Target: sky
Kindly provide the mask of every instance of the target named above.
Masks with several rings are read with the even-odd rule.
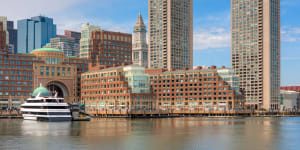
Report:
[[[53,18],[54,22],[57,26],[58,34],[62,34],[65,29],[79,31],[82,24],[87,23],[100,26],[102,29],[130,33],[131,34],[139,12],[141,12],[147,27],[148,23],[148,0],[1,0],[0,16],[7,16],[9,20],[15,21],[22,19],[29,18],[33,16],[42,15]],[[194,0],[194,66],[205,65],[209,66],[214,65],[219,67],[223,66],[230,67],[231,63],[230,53],[230,45],[231,41],[230,32],[230,0]],[[300,20],[299,16],[300,12],[300,0],[281,0],[281,86],[300,85]]]

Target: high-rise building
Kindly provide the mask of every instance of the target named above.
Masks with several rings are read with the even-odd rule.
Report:
[[[0,20],[0,54],[7,54],[8,52],[8,47],[6,43],[6,31],[4,30],[4,26],[3,24],[5,23]]]
[[[280,103],[280,0],[231,0],[231,17],[232,53],[232,66],[236,74],[240,76],[240,87],[245,91],[246,103],[249,108],[255,109],[278,110]]]
[[[193,68],[193,0],[148,0],[148,10],[149,18],[148,16],[149,28],[149,42],[148,51],[149,59],[148,63],[150,68],[154,67],[161,68],[170,69],[174,69]]]
[[[52,38],[56,37],[56,26],[57,25],[53,24],[53,19],[51,18],[46,17],[42,16],[35,16],[37,17],[33,17],[30,19],[19,20],[18,23],[18,53],[28,53],[32,51],[34,49],[41,48],[50,42],[50,38]]]
[[[90,58],[89,52],[91,52],[91,46],[92,32],[95,31],[99,31],[102,29],[98,26],[96,26],[87,24],[83,24],[81,28],[81,31],[82,35],[81,33],[80,46],[80,58]]]
[[[65,29],[64,34],[66,37],[71,37],[75,39],[75,43],[78,43],[79,44],[81,37],[81,32],[72,31],[68,30],[66,30]]]
[[[141,66],[148,67],[148,47],[146,37],[146,26],[145,26],[140,12],[137,20],[136,23],[136,24],[134,27],[134,39],[132,47],[132,51],[133,55],[132,58],[133,64],[136,64]]]
[[[79,44],[77,43],[75,43],[75,39],[71,37],[61,36],[63,35],[57,35],[57,37],[53,38],[50,39],[50,43],[46,44],[47,45],[43,47],[46,47],[59,49],[63,51],[65,56],[77,56],[79,53]]]
[[[10,54],[14,54],[17,53],[17,29],[14,29],[14,22],[12,21],[7,21],[7,30],[9,34],[9,45],[10,47],[9,52]]]
[[[5,40],[7,45],[9,45],[9,34],[7,30],[7,17],[5,16],[0,16],[0,22],[2,22],[2,32],[3,30],[6,34],[6,40]]]

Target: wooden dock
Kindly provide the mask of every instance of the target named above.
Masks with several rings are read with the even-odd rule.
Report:
[[[252,111],[171,111],[158,110],[154,111],[111,111],[95,112],[97,111],[88,112],[89,115],[93,117],[106,118],[158,118],[177,117],[239,117],[273,117],[294,116],[300,116],[300,112],[272,112]]]

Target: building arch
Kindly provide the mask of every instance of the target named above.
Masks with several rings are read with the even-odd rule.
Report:
[[[53,94],[54,96],[55,91],[58,92],[58,97],[69,97],[71,92],[70,91],[69,89],[63,82],[59,81],[50,81],[46,83],[47,90],[48,88],[52,95]]]

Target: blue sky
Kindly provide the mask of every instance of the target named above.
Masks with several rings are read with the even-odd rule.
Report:
[[[9,20],[16,20],[38,15],[43,15],[54,18],[54,22],[58,25],[58,33],[62,33],[66,29],[80,31],[80,27],[82,23],[88,23],[101,26],[102,29],[131,33],[137,17],[138,13],[141,12],[147,26],[148,24],[147,17],[148,19],[147,0],[50,0],[1,0],[1,4],[0,15],[8,16]],[[201,65],[216,65],[219,67],[224,65],[230,68],[230,0],[194,0],[194,66]],[[281,63],[281,81],[282,85],[300,85],[300,19],[298,15],[300,14],[300,0],[281,0],[281,34],[282,32],[281,55],[282,60]],[[13,5],[15,9],[11,9]]]

